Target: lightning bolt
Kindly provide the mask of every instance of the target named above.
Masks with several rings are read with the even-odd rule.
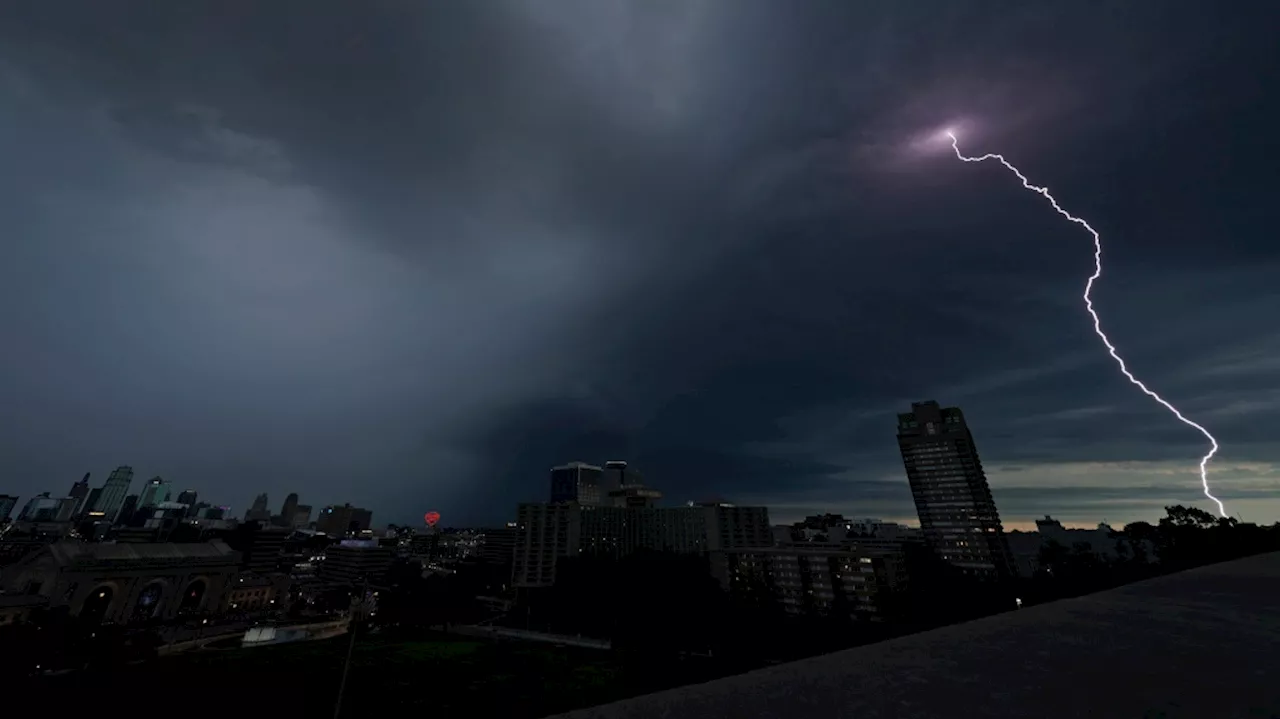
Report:
[[[1094,307],[1091,295],[1095,283],[1102,275],[1102,246],[1100,234],[1084,220],[1064,210],[1046,188],[1031,184],[1026,176],[1002,155],[990,153],[975,157],[966,156],[961,152],[956,135],[948,129],[946,134],[956,155],[961,161],[973,163],[989,160],[996,160],[1020,180],[1024,188],[1043,196],[1059,214],[1088,231],[1092,236],[1094,244],[1094,271],[1087,281],[1083,295],[1086,309],[1092,319],[1095,332],[1119,367],[1120,371],[1130,382],[1173,414],[1179,421],[1201,433],[1211,443],[1211,449],[1200,459],[1199,470],[1204,495],[1215,503],[1222,517],[1229,516],[1222,502],[1211,493],[1208,481],[1208,464],[1219,450],[1219,444],[1206,428],[1185,416],[1174,406],[1134,376],[1102,328],[1100,318]]]

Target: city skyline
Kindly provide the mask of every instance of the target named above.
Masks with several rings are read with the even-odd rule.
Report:
[[[828,515],[846,515],[851,519],[868,519],[918,528],[922,526],[917,502],[915,513],[908,515],[871,515],[856,508],[837,506],[806,508],[783,505],[774,512],[775,525],[792,525],[814,516]],[[1115,523],[1104,518],[1060,521],[1062,516],[1046,505],[1037,509],[1040,513],[1031,518],[1015,517],[1001,522],[1007,531],[1036,531],[1039,521],[1051,515],[1065,528],[1092,529],[1104,524],[1120,526],[1128,522]],[[596,472],[594,482],[599,482],[599,474],[603,468],[612,465],[627,466],[625,461],[607,461],[598,466],[579,460],[572,460],[549,469],[551,491],[549,497],[551,501],[575,501],[576,491],[564,495],[563,481],[557,481],[557,475],[567,470]],[[261,514],[255,521],[268,521],[277,516],[272,510],[272,501],[268,492],[258,492],[252,501],[245,501],[245,512],[232,504],[212,504],[200,499],[200,505],[227,511],[226,518],[233,519],[243,515],[246,522],[255,511]],[[89,472],[73,484],[72,491],[64,496],[52,490],[45,490],[29,496],[9,495],[11,499],[21,500],[15,507],[43,496],[51,500],[74,499],[78,506],[81,498],[76,495],[77,488],[92,481]],[[697,499],[686,498],[675,500],[669,498],[664,502],[661,491],[651,487],[645,487],[656,499],[650,501],[657,506],[679,507],[691,503],[705,503],[728,502],[742,504],[725,497],[714,495]],[[138,508],[142,508],[149,488],[162,478],[158,476],[141,483],[138,492],[132,492],[132,484],[118,486],[123,498],[132,498]],[[290,492],[283,501],[279,518],[284,520],[290,513],[290,507],[311,512],[311,505],[300,505],[298,492]],[[127,476],[132,478],[133,467],[123,465],[113,470],[101,487],[92,487],[94,492],[100,492],[113,478]],[[509,517],[498,521],[485,521],[468,523],[450,522],[448,526],[465,527],[502,526],[510,521]],[[177,493],[177,498],[170,497],[168,501],[189,504],[183,497],[196,502],[199,489],[190,488]],[[414,521],[380,520],[374,527],[397,526],[416,526]],[[548,497],[540,497],[536,491],[521,501],[541,502]],[[320,512],[327,508],[341,507],[346,501],[320,505]],[[906,472],[902,478],[907,491],[911,492],[910,473]],[[634,466],[626,471],[636,477],[642,476]],[[604,494],[593,495],[588,504],[600,501]],[[619,486],[619,479],[614,479],[606,488]],[[87,512],[91,510],[87,501],[80,511]],[[1149,521],[1150,518],[1140,517],[1131,521]],[[88,494],[89,500],[97,500],[97,494]],[[165,480],[163,485],[169,488],[172,484]],[[928,401],[914,405],[935,403]]]
[[[895,520],[915,514],[890,423],[903,406],[928,398],[964,408],[1007,528],[1049,513],[1074,526],[1156,519],[1166,504],[1207,506],[1195,471],[1204,440],[1129,387],[1100,350],[1078,299],[1091,263],[1089,241],[997,171],[911,151],[919,134],[964,117],[966,152],[1002,151],[1108,236],[1108,259],[1095,298],[1133,370],[1220,438],[1210,478],[1231,512],[1264,524],[1280,517],[1280,450],[1261,422],[1280,406],[1277,273],[1265,148],[1280,98],[1256,89],[1274,42],[1261,7],[1207,15],[1182,2],[1128,5],[1100,26],[1092,12],[1070,5],[1019,12],[932,2],[871,8],[815,3],[752,7],[716,0],[622,12],[611,2],[524,3],[500,0],[480,7],[310,3],[306,28],[282,42],[277,29],[297,20],[289,4],[256,6],[251,15],[187,12],[171,2],[130,9],[87,1],[0,8],[0,98],[11,111],[0,123],[0,209],[9,239],[0,251],[0,327],[18,350],[0,357],[0,450],[11,472],[0,491],[27,498],[127,464],[243,512],[256,494],[298,492],[315,507],[352,501],[390,523],[417,524],[427,508],[462,526],[501,523],[516,500],[542,498],[548,468],[573,460],[633,462],[675,503],[714,495],[768,508],[781,521],[831,510]]]

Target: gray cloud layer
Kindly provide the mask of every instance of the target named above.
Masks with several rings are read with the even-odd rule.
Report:
[[[1260,419],[1274,408],[1277,255],[1266,229],[1269,166],[1256,148],[1271,134],[1275,72],[1265,8],[1222,14],[1189,3],[1128,3],[1124,7],[929,3],[873,11],[844,3],[523,1],[476,3],[17,2],[0,9],[0,218],[0,324],[12,348],[0,360],[1,453],[11,465],[10,491],[28,495],[125,462],[240,507],[257,492],[369,504],[387,521],[411,519],[430,506],[459,521],[498,521],[516,500],[542,496],[547,465],[569,459],[632,458],[675,500],[710,495],[773,503],[782,517],[810,508],[893,516],[912,514],[892,440],[893,412],[923,396],[963,405],[976,429],[1004,513],[1015,520],[1049,511],[1080,520],[1145,516],[1163,501],[1195,501],[1199,439],[1122,382],[1092,336],[1077,299],[1089,267],[1088,240],[996,168],[960,165],[920,140],[957,121],[973,151],[1005,151],[1110,240],[1099,301],[1109,328],[1143,377],[1206,420],[1223,441],[1224,495],[1245,512],[1277,513],[1262,483],[1278,456]]]

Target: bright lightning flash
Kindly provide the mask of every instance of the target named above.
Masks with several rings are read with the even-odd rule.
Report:
[[[1083,295],[1086,308],[1093,321],[1094,330],[1118,365],[1121,372],[1131,383],[1168,410],[1181,422],[1199,431],[1211,443],[1211,448],[1199,463],[1200,476],[1204,494],[1217,505],[1220,515],[1224,517],[1229,516],[1222,502],[1211,493],[1207,476],[1208,463],[1220,449],[1217,441],[1206,428],[1184,416],[1176,407],[1149,388],[1132,374],[1114,346],[1102,329],[1099,316],[1095,310],[1091,295],[1095,283],[1102,275],[1102,246],[1099,233],[1084,220],[1065,211],[1046,188],[1031,184],[1024,174],[1001,155],[988,153],[977,157],[966,156],[960,151],[956,135],[949,129],[944,131],[957,157],[964,162],[982,162],[988,160],[996,160],[1020,180],[1024,188],[1043,196],[1060,215],[1084,228],[1093,236],[1095,269],[1087,281]]]

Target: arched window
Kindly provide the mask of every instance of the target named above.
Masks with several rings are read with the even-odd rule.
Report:
[[[132,613],[132,621],[142,621],[153,618],[159,613],[163,596],[163,585],[157,582],[153,582],[145,587],[139,594]]]
[[[114,588],[109,585],[101,585],[93,590],[82,606],[79,616],[82,620],[92,623],[101,623],[107,614],[114,598]]]
[[[207,587],[206,582],[202,579],[198,579],[189,583],[184,590],[180,600],[179,612],[181,614],[199,613]]]

